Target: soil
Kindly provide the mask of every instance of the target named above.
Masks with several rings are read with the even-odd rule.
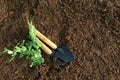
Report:
[[[29,63],[30,62],[25,59],[20,59],[16,56],[15,60],[10,63],[8,62],[10,58],[10,55],[5,54],[1,54],[0,59],[0,80],[120,80],[120,0],[0,0],[0,51],[3,51],[3,48],[6,47],[10,49],[13,49],[14,45],[18,42],[24,39],[27,40],[28,30],[26,18],[28,17],[31,21],[32,20],[37,29],[40,31],[59,46],[63,45],[64,44],[72,51],[75,58],[74,62],[66,63],[63,65],[53,62],[52,58],[49,56],[43,53],[43,55],[45,59],[45,63],[42,64],[42,65],[31,68],[29,67]]]

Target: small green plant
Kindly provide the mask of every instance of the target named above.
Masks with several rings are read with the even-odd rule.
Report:
[[[31,67],[38,65],[39,65],[44,62],[44,58],[42,56],[41,51],[40,47],[41,49],[41,43],[37,37],[36,36],[36,29],[32,23],[33,22],[29,22],[28,20],[28,24],[29,32],[28,41],[22,40],[24,41],[19,42],[14,48],[13,50],[10,50],[6,48],[5,47],[3,52],[9,54],[11,54],[11,59],[9,60],[10,62],[14,59],[17,54],[19,57],[20,58],[26,57],[26,59],[30,60],[31,63],[30,66]]]

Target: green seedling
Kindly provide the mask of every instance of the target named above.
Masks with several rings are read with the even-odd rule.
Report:
[[[31,24],[33,23],[28,21],[28,25],[29,31],[28,41],[23,40],[23,41],[18,43],[14,48],[13,50],[10,50],[6,48],[5,47],[3,52],[11,55],[11,59],[9,60],[10,62],[14,59],[17,54],[19,57],[20,58],[26,57],[26,59],[30,60],[31,63],[30,66],[31,67],[38,65],[39,65],[44,62],[44,58],[42,56],[41,51],[40,47],[41,49],[41,43],[37,37],[36,36],[36,30],[33,24]]]

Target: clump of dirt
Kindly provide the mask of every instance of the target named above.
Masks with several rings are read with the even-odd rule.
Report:
[[[6,54],[2,54],[0,57],[0,80],[95,80],[103,79],[108,80],[110,79],[115,80],[119,80],[120,78],[120,49],[119,45],[120,41],[120,1],[118,0],[40,0],[13,0],[11,1],[0,1],[0,51],[2,51],[4,47],[9,47],[7,48],[13,49],[13,46],[18,42],[24,39],[27,39],[28,31],[26,19],[26,17],[29,17],[33,22],[37,29],[47,36],[47,37],[53,41],[59,46],[63,44],[64,44],[73,52],[75,59],[75,61],[67,64],[65,65],[59,65],[58,63],[54,63],[51,58],[51,57],[43,53],[43,57],[44,56],[46,61],[42,65],[32,68],[29,67],[29,62],[24,59],[19,59],[17,56],[15,59],[12,63],[8,63],[10,56]]]

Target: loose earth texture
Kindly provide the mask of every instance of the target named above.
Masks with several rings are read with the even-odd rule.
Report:
[[[34,24],[39,31],[40,31],[59,46],[63,44],[64,44],[72,51],[75,58],[75,61],[61,65],[60,63],[54,63],[51,57],[43,53],[43,55],[45,59],[45,63],[42,64],[42,65],[31,68],[29,66],[30,62],[25,59],[26,58],[20,59],[16,57],[13,62],[9,63],[10,55],[5,54],[1,54],[0,57],[0,80],[120,80],[120,0],[0,0],[0,51],[2,52],[4,47],[6,47],[10,49],[13,49],[14,45],[18,42],[24,39],[27,40],[28,31],[27,22],[27,18],[28,18],[33,21]]]

